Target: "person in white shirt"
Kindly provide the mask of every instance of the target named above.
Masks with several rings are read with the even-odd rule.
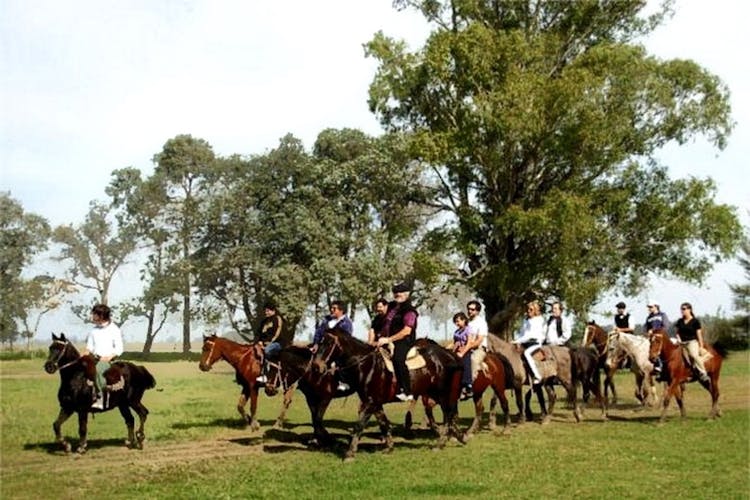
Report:
[[[116,357],[121,355],[124,349],[122,334],[118,326],[111,321],[111,310],[106,304],[97,304],[92,309],[92,321],[95,325],[87,338],[86,347],[80,356],[91,355],[96,359],[95,395],[96,399],[91,408],[104,409],[103,395],[104,379],[103,373],[109,368],[110,364]]]
[[[486,320],[480,315],[482,308],[481,303],[476,300],[471,300],[466,304],[467,314],[469,320],[468,327],[468,343],[467,347],[471,354],[471,381],[475,378],[481,364],[485,358],[488,346],[488,326]]]
[[[563,308],[562,304],[559,302],[554,302],[552,306],[552,313],[547,322],[546,331],[546,344],[561,346],[565,345],[571,336],[571,329],[569,321],[564,317],[562,316]]]
[[[541,308],[538,302],[532,301],[527,304],[527,318],[525,319],[521,328],[516,334],[513,343],[522,345],[525,349],[524,356],[533,375],[532,384],[537,384],[541,383],[541,375],[537,366],[532,356],[537,350],[541,348],[545,338],[545,326],[544,321],[541,315]]]

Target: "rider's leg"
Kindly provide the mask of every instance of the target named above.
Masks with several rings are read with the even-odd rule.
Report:
[[[406,340],[401,340],[394,343],[394,349],[392,361],[397,382],[400,388],[400,393],[396,396],[400,399],[405,400],[410,399],[410,381],[409,372],[405,363],[407,354],[411,346],[411,344]]]
[[[708,375],[705,368],[703,361],[700,356],[700,348],[697,340],[691,340],[684,345],[693,364],[700,374],[700,378],[705,381],[708,380]]]
[[[524,350],[524,355],[531,370],[533,375],[534,380],[532,380],[532,384],[536,384],[540,383],[542,378],[538,368],[534,359],[533,360],[533,355],[537,350],[541,349],[542,346],[538,344],[534,344]]]
[[[104,372],[110,367],[110,363],[106,361],[97,360],[96,367],[96,376],[94,382],[94,389],[95,400],[92,406],[96,408],[103,409],[104,407],[104,392],[103,390],[105,386]]]

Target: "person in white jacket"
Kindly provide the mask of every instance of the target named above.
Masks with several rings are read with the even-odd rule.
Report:
[[[521,328],[516,334],[513,343],[522,345],[524,348],[524,356],[533,375],[532,384],[537,384],[541,383],[541,376],[539,370],[532,356],[537,350],[541,348],[546,336],[544,320],[541,314],[541,308],[538,302],[532,301],[527,304],[527,318],[525,319]]]
[[[554,302],[552,306],[552,314],[548,319],[546,325],[546,343],[550,345],[563,346],[567,343],[571,336],[571,328],[570,323],[566,318],[562,316],[563,310],[563,305],[559,302]]]
[[[95,400],[91,408],[104,409],[104,400],[103,396],[104,380],[103,373],[107,370],[114,359],[122,354],[124,349],[122,333],[119,328],[111,319],[111,310],[106,304],[97,304],[92,309],[92,321],[95,325],[87,339],[86,347],[81,356],[89,354],[93,355],[96,361]]]

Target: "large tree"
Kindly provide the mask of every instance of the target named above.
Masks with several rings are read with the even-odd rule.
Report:
[[[48,222],[41,216],[31,213],[25,212],[21,204],[6,192],[0,192],[0,342],[12,344],[19,334],[19,328],[37,302],[36,288],[29,284],[35,279],[29,280],[23,277],[23,272],[31,263],[35,255],[47,248],[50,231]]]
[[[59,253],[56,259],[67,264],[66,280],[78,287],[94,291],[97,295],[96,302],[109,304],[109,292],[115,274],[136,249],[137,241],[132,227],[120,225],[115,216],[115,209],[110,205],[95,201],[90,204],[89,211],[86,216],[84,222],[76,226],[69,224],[56,227],[52,234],[53,241],[59,244]],[[73,310],[80,318],[87,319],[91,304],[74,306]]]
[[[220,160],[211,180],[211,199],[202,215],[201,250],[196,253],[197,284],[205,298],[208,294],[220,302],[236,330],[246,329],[256,322],[265,299],[276,299],[292,327],[309,314],[327,310],[327,302],[335,298],[345,301],[353,309],[359,305],[368,305],[398,276],[414,273],[421,261],[412,257],[420,255],[417,236],[424,223],[425,210],[419,206],[427,199],[418,171],[411,168],[405,155],[404,142],[396,136],[373,138],[355,129],[329,130],[320,133],[311,153],[294,136],[283,137],[277,147],[265,154],[249,158],[234,156]]]
[[[202,204],[205,200],[203,188],[203,182],[207,174],[213,167],[215,156],[212,148],[207,141],[187,135],[178,135],[165,143],[161,152],[154,156],[155,169],[154,176],[161,183],[165,197],[162,213],[164,227],[170,236],[170,240],[167,249],[171,255],[175,254],[178,256],[173,265],[171,272],[180,279],[180,293],[182,300],[183,352],[189,352],[191,336],[191,319],[192,309],[191,302],[193,277],[195,272],[192,260],[192,255],[196,248],[195,238]]]
[[[403,0],[395,2],[399,7],[419,9],[434,27],[423,48],[409,53],[405,44],[378,32],[367,45],[367,52],[380,63],[370,90],[370,106],[388,129],[411,132],[415,157],[432,167],[443,188],[436,200],[448,214],[443,232],[471,263],[472,274],[466,279],[486,304],[488,315],[497,314],[491,326],[496,333],[507,332],[528,298],[563,298],[573,310],[583,311],[602,294],[616,286],[632,294],[643,287],[650,272],[698,282],[706,276],[715,261],[735,253],[740,231],[734,208],[714,202],[715,187],[711,179],[669,179],[667,167],[658,164],[654,154],[671,140],[681,144],[700,134],[722,148],[732,127],[727,89],[720,79],[690,60],[662,60],[648,54],[639,40],[662,22],[668,7],[646,19],[640,15],[646,1],[627,0],[562,2],[478,0]]]

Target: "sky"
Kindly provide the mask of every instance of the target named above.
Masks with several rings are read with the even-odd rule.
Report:
[[[367,92],[377,64],[364,56],[363,44],[379,29],[417,49],[429,31],[421,16],[411,11],[397,12],[388,0],[369,1],[333,0],[276,0],[272,2],[171,0],[96,1],[0,0],[0,191],[7,191],[29,211],[46,217],[52,225],[82,222],[91,200],[102,199],[112,170],[132,166],[148,174],[153,170],[152,158],[168,139],[183,133],[208,140],[218,155],[262,153],[275,147],[281,137],[290,132],[311,148],[318,133],[326,128],[355,127],[375,136],[383,131],[367,107]],[[682,147],[667,146],[659,155],[674,177],[712,177],[718,185],[717,201],[737,206],[744,225],[750,227],[750,183],[743,177],[746,158],[750,157],[750,74],[743,52],[750,46],[750,31],[745,26],[750,4],[740,0],[677,0],[675,16],[643,42],[651,53],[663,58],[691,58],[720,77],[730,87],[735,129],[724,152],[716,150],[700,138]],[[698,288],[653,276],[651,288],[638,297],[624,297],[637,317],[651,296],[669,313],[676,314],[680,301],[692,301],[698,313],[731,312],[731,295],[727,285],[745,280],[740,267],[732,261],[718,265],[708,281]],[[598,305],[595,312],[610,313],[617,294]],[[138,280],[135,270],[124,278]]]

